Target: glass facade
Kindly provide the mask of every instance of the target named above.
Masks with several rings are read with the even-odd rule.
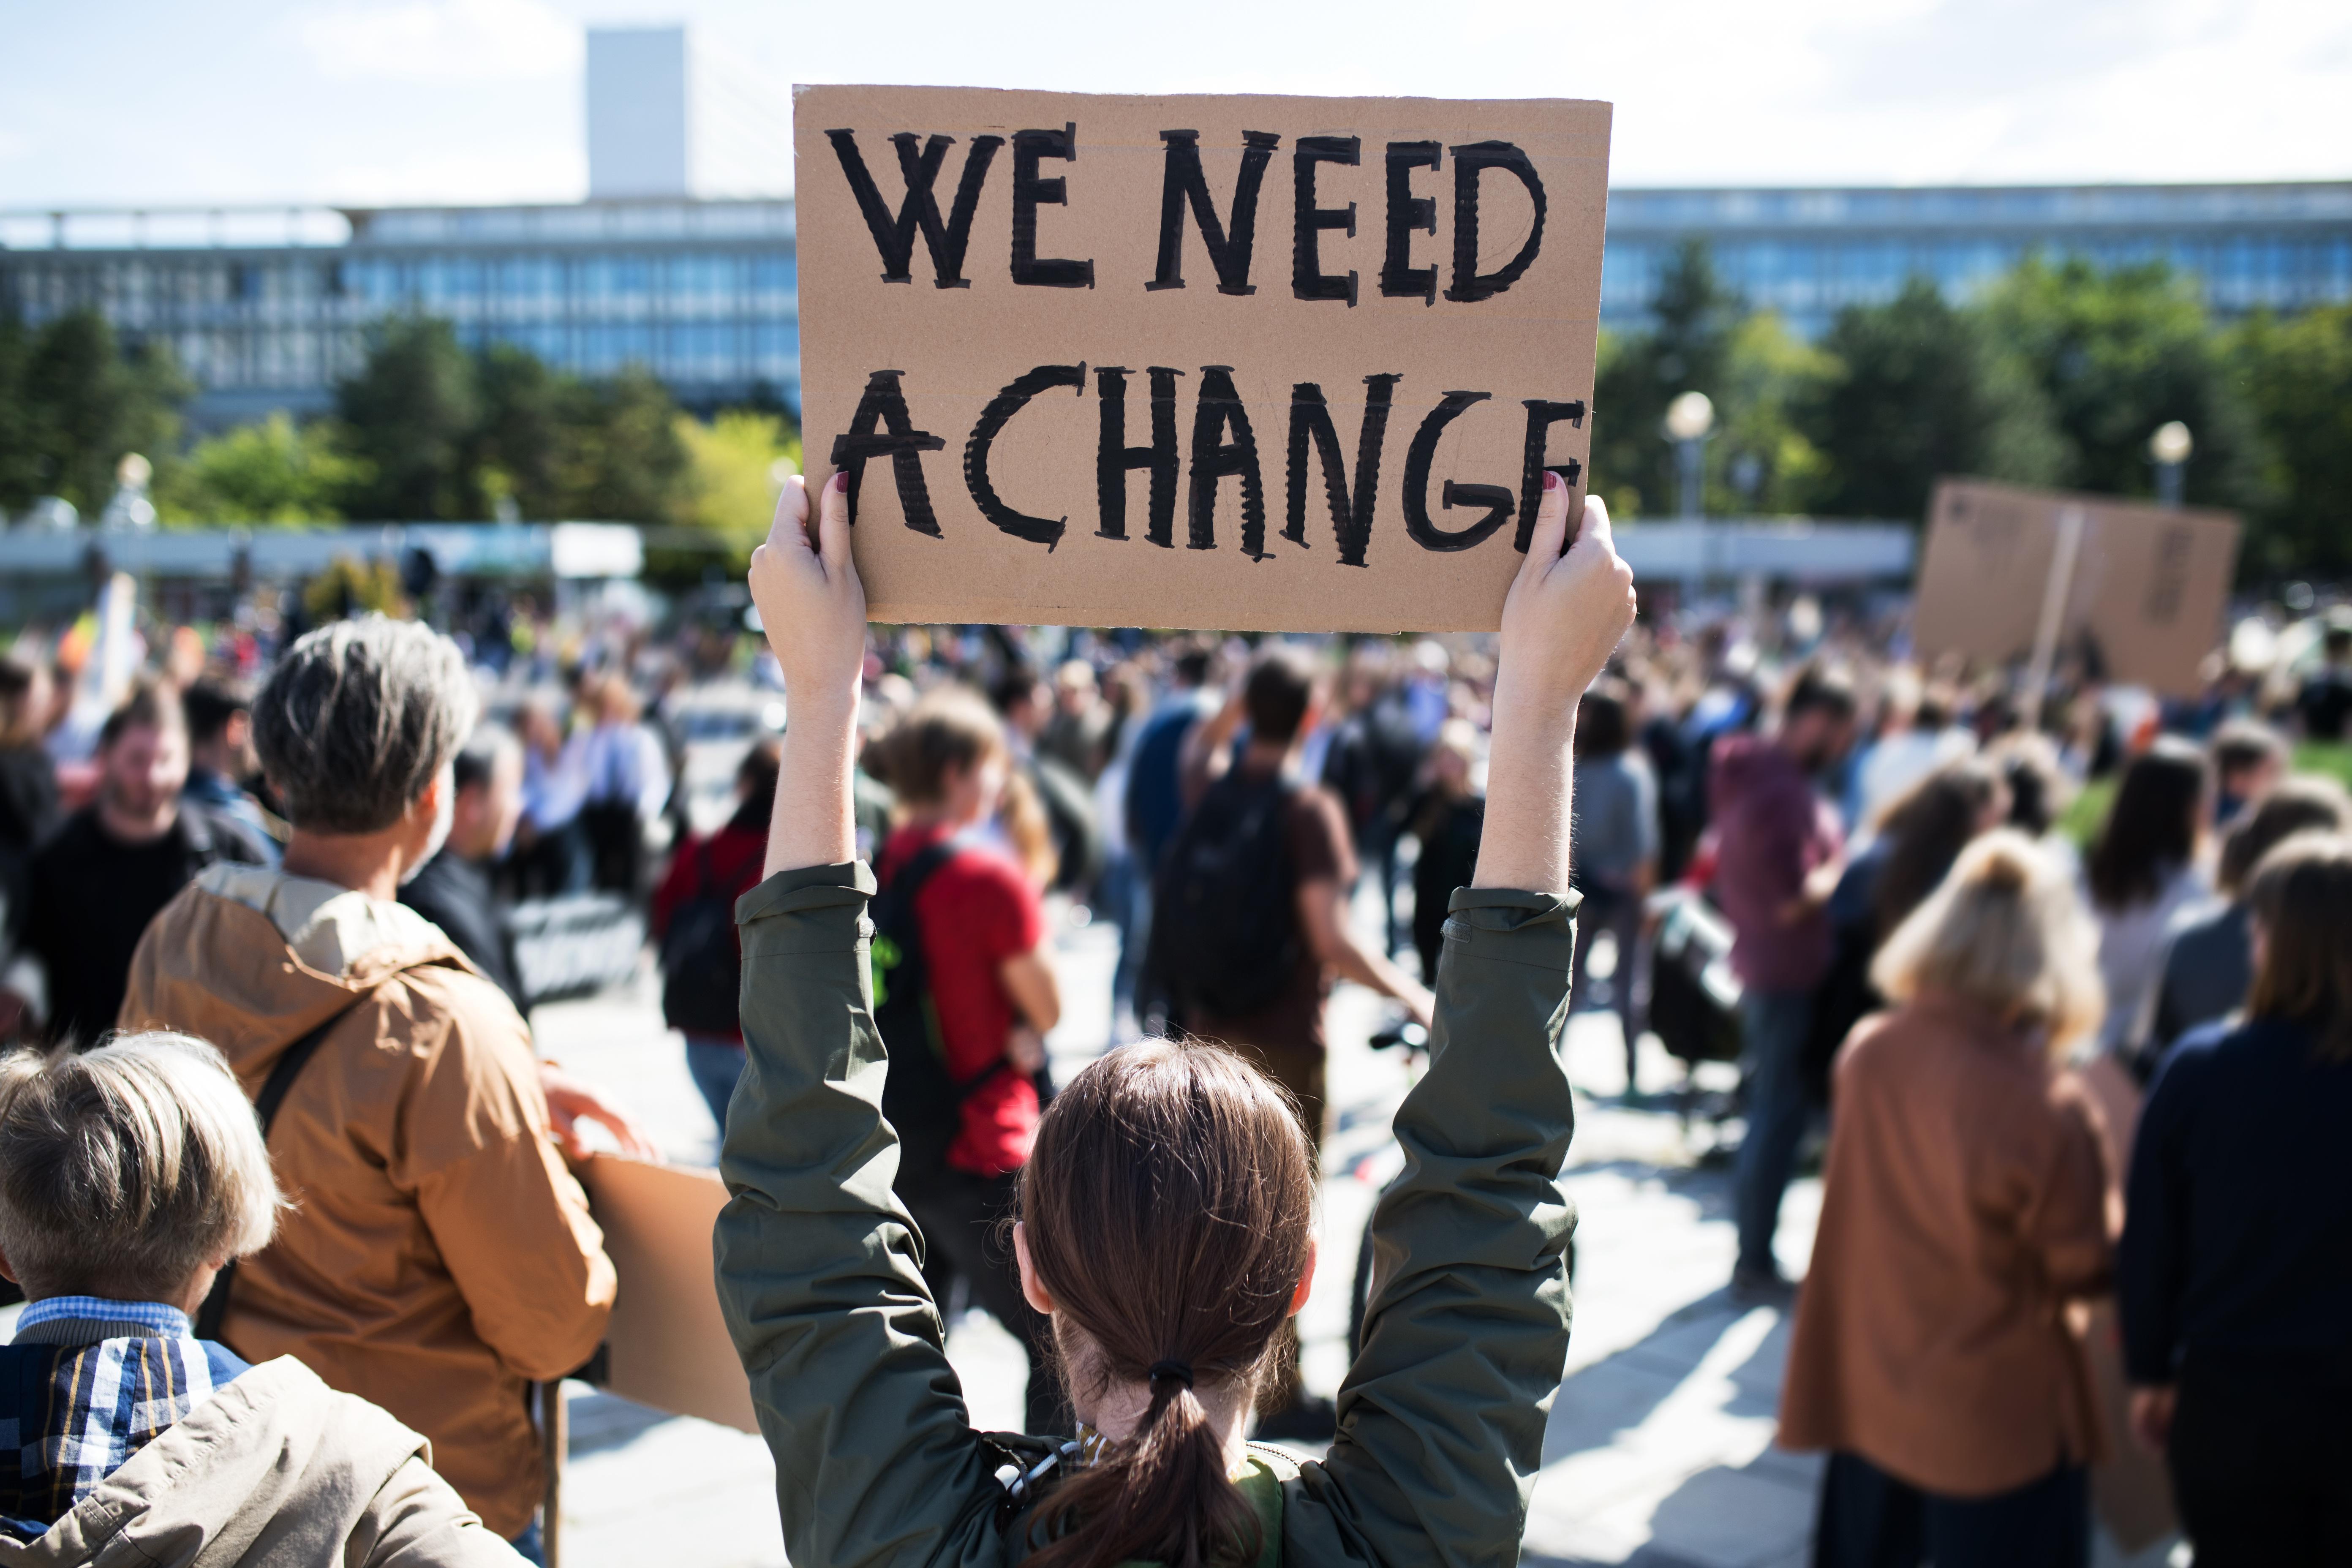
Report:
[[[513,342],[562,367],[593,376],[646,365],[691,406],[742,399],[766,389],[796,407],[800,396],[793,205],[782,200],[593,202],[568,205],[465,208],[0,212],[0,300],[35,322],[81,305],[100,307],[127,333],[167,342],[203,392],[194,414],[205,424],[327,405],[333,383],[361,363],[368,324],[394,312],[446,317],[467,343]],[[1845,305],[1887,300],[1915,274],[1963,299],[2033,250],[2115,263],[2163,258],[2199,279],[2209,303],[2224,314],[2352,300],[2352,182],[2251,185],[1612,191],[1601,304],[1603,326],[1632,330],[1647,319],[1664,265],[1685,238],[1706,239],[1728,282],[1808,337],[1823,331]]]
[[[2032,253],[2085,256],[2104,266],[2161,259],[2198,279],[2210,306],[2227,315],[2263,307],[2289,310],[2352,299],[2352,182],[2255,185],[1764,190],[1613,190],[1610,199],[1601,310],[1603,326],[1629,331],[1646,320],[1665,267],[1683,240],[1705,238],[1723,278],[1756,306],[1776,310],[1802,336],[1818,336],[1845,306],[1889,300],[1915,276],[1927,277],[1950,299],[1965,299]]]

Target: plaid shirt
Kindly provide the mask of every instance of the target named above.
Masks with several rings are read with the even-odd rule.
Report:
[[[159,1303],[64,1296],[34,1303],[19,1318],[16,1342],[0,1349],[0,1528],[22,1540],[36,1540],[146,1444],[203,1404],[221,1385],[247,1369],[247,1364],[221,1344],[197,1340],[184,1313]]]

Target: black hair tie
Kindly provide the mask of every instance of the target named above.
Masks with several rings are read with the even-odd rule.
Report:
[[[1148,1372],[1148,1383],[1155,1389],[1163,1379],[1171,1379],[1181,1383],[1187,1390],[1193,1389],[1195,1383],[1194,1374],[1190,1363],[1173,1359],[1155,1363]]]

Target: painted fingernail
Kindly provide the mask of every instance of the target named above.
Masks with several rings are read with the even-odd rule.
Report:
[[[1545,470],[1543,487],[1547,492],[1557,490],[1562,488],[1563,480],[1558,473]]]
[[[848,487],[848,478],[845,469],[836,469],[829,481],[830,487],[835,490],[845,493]]]

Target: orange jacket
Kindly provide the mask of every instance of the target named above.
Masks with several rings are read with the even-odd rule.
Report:
[[[527,1526],[544,1489],[538,1440],[527,1406],[527,1382],[558,1377],[587,1362],[605,1331],[616,1282],[585,1197],[554,1145],[528,1028],[503,994],[422,915],[348,889],[264,868],[222,864],[203,874],[155,917],[133,957],[121,1026],[180,1029],[222,1049],[248,1093],[257,1095],[279,1054],[324,1020],[362,996],[298,1075],[268,1139],[279,1181],[292,1205],[269,1248],[239,1265],[222,1338],[252,1363],[291,1353],[333,1387],[372,1401],[430,1439],[436,1468],[496,1533],[511,1539]]]
[[[2063,1463],[2085,1464],[2103,1456],[2103,1435],[2082,1341],[2070,1319],[2072,1303],[2106,1289],[2112,1265],[2099,1116],[2074,1075],[2053,1073],[2038,1041],[2022,1037],[1978,1007],[1948,998],[1926,998],[1860,1024],[1836,1061],[1832,1136],[1813,1258],[1801,1289],[1781,1401],[1780,1441],[1789,1448],[1848,1450],[1922,1489],[1952,1497],[1986,1497],[2035,1480]]]

